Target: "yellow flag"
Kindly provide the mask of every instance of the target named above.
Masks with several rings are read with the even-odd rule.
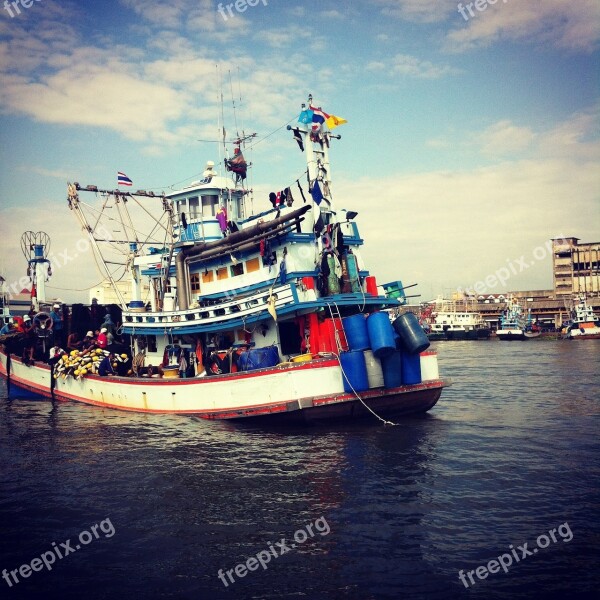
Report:
[[[347,120],[343,118],[334,115],[330,115],[326,120],[327,125],[330,130],[340,125],[347,123]]]

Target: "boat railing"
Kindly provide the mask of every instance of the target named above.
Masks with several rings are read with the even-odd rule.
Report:
[[[196,324],[201,325],[233,319],[250,317],[256,313],[266,311],[271,301],[271,295],[275,298],[275,309],[283,307],[297,302],[310,300],[310,298],[299,298],[298,291],[292,288],[296,284],[287,284],[280,286],[275,286],[271,291],[263,290],[250,296],[236,297],[228,301],[209,306],[198,306],[183,311],[155,312],[139,312],[132,310],[123,312],[123,321],[125,328],[148,328],[167,327],[171,328],[186,327]],[[311,292],[314,297],[314,290],[307,290],[306,293]]]

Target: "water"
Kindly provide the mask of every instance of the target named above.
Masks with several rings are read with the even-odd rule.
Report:
[[[0,598],[162,598],[208,600],[224,598],[390,599],[403,598],[589,598],[599,585],[600,500],[598,367],[600,363],[600,342],[534,341],[522,342],[454,342],[437,344],[443,373],[456,381],[428,416],[404,420],[396,427],[384,427],[376,422],[308,429],[267,429],[179,417],[131,414],[71,403],[7,399],[5,387],[0,388],[0,569],[14,570],[47,552],[51,572],[39,560],[34,571],[10,586],[0,578]],[[466,586],[457,578],[505,553],[510,559],[511,543],[520,560],[480,580],[475,572]],[[260,554],[267,569],[251,561],[258,569],[239,576],[231,569]],[[74,551],[50,564],[50,554],[69,538]],[[540,543],[548,546],[523,558],[519,545],[530,551]],[[216,576],[220,568],[228,587]],[[283,547],[297,546],[279,557]]]

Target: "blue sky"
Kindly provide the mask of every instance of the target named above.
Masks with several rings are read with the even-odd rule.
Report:
[[[479,4],[465,21],[454,1],[366,0],[362,2],[265,0],[223,19],[216,2],[200,0],[114,0],[87,2],[36,0],[12,17],[0,4],[0,271],[10,283],[23,275],[26,266],[20,250],[20,235],[24,230],[47,231],[55,253],[74,248],[81,233],[65,202],[67,180],[114,188],[118,169],[132,177],[135,188],[168,190],[198,177],[207,160],[221,161],[217,145],[198,141],[218,136],[219,90],[223,90],[225,123],[229,138],[236,134],[231,87],[236,106],[237,130],[258,133],[257,143],[245,153],[254,164],[251,181],[257,211],[268,206],[268,192],[288,186],[304,171],[304,158],[283,126],[295,117],[310,92],[325,110],[348,120],[332,150],[335,205],[358,211],[368,265],[380,282],[399,279],[414,284],[426,299],[481,280],[524,255],[530,268],[487,290],[492,293],[515,289],[548,289],[552,283],[549,257],[533,252],[550,238],[565,235],[596,242],[600,236],[600,212],[598,39],[600,35],[600,4],[595,0],[510,0]],[[91,256],[84,254],[56,271],[50,286],[82,290],[100,281]],[[67,299],[84,299],[85,293],[50,291]]]

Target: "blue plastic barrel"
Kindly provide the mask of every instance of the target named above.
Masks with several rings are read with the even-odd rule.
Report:
[[[368,377],[365,359],[364,355],[362,351],[351,351],[340,353],[340,360],[343,372],[343,381],[344,389],[347,393],[351,393],[352,391],[361,392],[369,389]]]
[[[410,354],[403,352],[402,355],[402,383],[405,385],[409,385],[421,383],[421,377],[420,354]]]
[[[141,308],[145,306],[144,302],[142,301],[137,301],[133,300],[129,302],[129,308]]]
[[[273,345],[271,346],[251,349],[239,355],[238,366],[241,371],[247,371],[270,367],[279,364],[280,359],[277,346]]]
[[[369,341],[370,346],[375,356],[380,359],[390,354],[395,351],[396,347],[394,336],[394,330],[392,326],[387,313],[383,312],[375,312],[366,319]]]
[[[393,326],[395,330],[400,336],[403,350],[408,353],[417,355],[425,350],[429,347],[430,343],[425,333],[420,325],[416,316],[412,312],[408,312],[401,315],[394,321]]]
[[[363,350],[369,349],[370,345],[366,319],[363,314],[357,314],[352,316],[344,318],[342,321],[345,334],[350,350],[362,351]]]
[[[381,359],[383,373],[384,383],[385,388],[392,388],[402,386],[402,351],[397,350]]]

